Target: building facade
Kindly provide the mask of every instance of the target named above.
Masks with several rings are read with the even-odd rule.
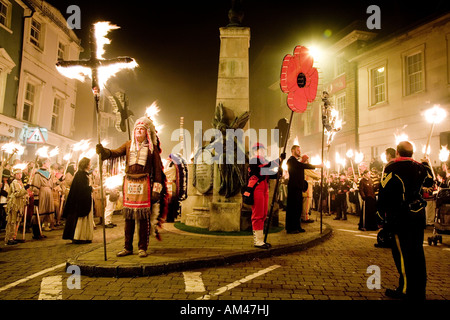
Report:
[[[322,134],[321,113],[322,102],[321,97],[322,91],[327,91],[334,106],[339,112],[339,116],[343,121],[342,130],[337,133],[329,149],[325,149],[324,159],[331,162],[331,170],[343,169],[335,161],[336,152],[344,159],[348,150],[358,151],[364,154],[364,162],[368,165],[375,160],[381,162],[380,156],[387,147],[396,147],[396,136],[405,135],[414,143],[416,150],[414,158],[420,161],[431,130],[431,124],[425,120],[424,111],[436,105],[446,110],[448,115],[447,119],[434,127],[430,142],[431,151],[430,158],[434,166],[440,166],[439,151],[442,146],[450,146],[450,108],[449,104],[450,76],[450,14],[443,14],[420,24],[408,27],[381,37],[367,29],[364,24],[353,24],[334,37],[334,42],[327,47],[324,54],[314,61],[319,71],[319,85],[316,100],[309,104],[306,113],[294,115],[288,147],[294,143],[294,139],[300,144],[302,152],[310,156],[321,155]],[[282,102],[280,108],[286,108],[284,94],[280,93]],[[350,165],[349,158],[346,166]]]

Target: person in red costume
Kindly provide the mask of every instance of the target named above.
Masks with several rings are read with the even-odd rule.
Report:
[[[269,190],[269,179],[274,179],[276,178],[279,165],[285,158],[285,154],[282,154],[279,159],[270,162],[265,159],[265,146],[260,143],[256,143],[252,146],[253,156],[250,160],[250,164],[248,170],[248,176],[249,186],[254,186],[254,203],[252,206],[252,213],[251,217],[254,240],[254,247],[262,249],[268,249],[272,246],[264,241],[264,225],[268,212]]]

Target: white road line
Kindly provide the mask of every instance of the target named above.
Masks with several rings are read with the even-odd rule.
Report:
[[[209,295],[205,295],[201,297],[197,298],[197,300],[209,300],[211,296],[217,296],[240,285],[244,283],[252,280],[264,274],[272,271],[282,266],[278,265],[274,265],[272,266],[267,268],[248,276],[240,280],[238,280],[225,286],[220,288],[213,293]]]
[[[49,277],[46,277],[42,279],[41,283],[41,287],[40,294],[38,300],[62,300],[62,293],[63,289],[62,282],[62,276],[53,276]]]
[[[342,229],[336,229],[338,230],[347,232],[360,233],[361,231],[354,230]]]
[[[201,272],[183,272],[184,279],[185,283],[185,292],[205,292],[206,290],[201,276]]]
[[[0,288],[0,292],[7,290],[16,286],[20,284],[40,276],[44,274],[58,269],[66,266],[66,263],[62,263],[53,267],[43,270],[27,277],[19,280],[7,285]]]
[[[354,236],[360,237],[373,239],[377,239],[377,237],[376,236],[364,235],[356,235]]]

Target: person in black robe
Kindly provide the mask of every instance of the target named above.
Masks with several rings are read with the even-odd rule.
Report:
[[[301,215],[303,208],[303,195],[305,178],[304,180],[304,169],[314,169],[323,167],[323,164],[319,165],[314,165],[303,163],[299,161],[301,154],[299,145],[294,145],[291,149],[292,156],[287,161],[289,176],[287,201],[286,218],[285,229],[288,234],[295,234],[306,231],[301,228]]]
[[[63,217],[66,221],[62,239],[74,240],[74,235],[77,224],[78,218],[85,217],[90,213],[92,205],[92,188],[89,183],[89,175],[88,170],[90,163],[90,159],[84,158],[78,163],[78,170],[75,174],[67,199],[63,213]]]

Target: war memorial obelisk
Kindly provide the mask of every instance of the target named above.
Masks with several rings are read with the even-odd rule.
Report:
[[[228,14],[229,24],[225,27],[219,28],[220,34],[220,46],[217,87],[216,106],[223,105],[223,121],[230,122],[249,110],[249,62],[250,28],[242,26],[243,13],[241,7],[241,1],[234,0]],[[223,231],[228,232],[241,231],[241,221],[242,197],[240,192],[230,198],[220,194],[221,180],[218,163],[210,166],[203,164],[190,165],[188,197],[182,208],[181,222],[191,226],[207,228],[211,231]],[[244,132],[249,126],[248,120]]]
[[[229,13],[229,24],[225,27],[220,28],[220,48],[216,102],[216,106],[222,103],[224,112],[224,118],[231,122],[235,118],[244,113],[249,111],[249,58],[250,36],[250,28],[242,26],[243,13],[241,6],[241,1],[232,1],[232,7]],[[210,208],[210,220],[209,231],[241,231],[241,220],[242,198],[240,191],[235,196],[227,198],[219,194],[220,184],[220,176],[217,163],[214,167],[213,198]],[[250,124],[247,122],[247,129]]]

